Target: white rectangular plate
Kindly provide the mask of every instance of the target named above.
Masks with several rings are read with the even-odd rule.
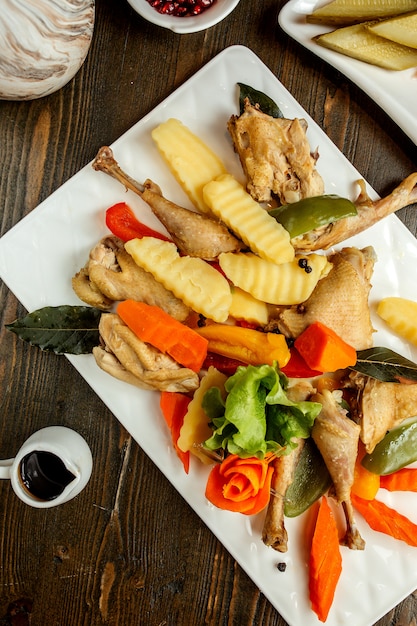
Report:
[[[306,23],[305,16],[312,13],[314,9],[320,5],[325,4],[324,0],[291,0],[284,5],[279,15],[279,23],[283,30],[302,45],[340,71],[372,98],[399,126],[416,145],[417,141],[417,68],[400,71],[392,71],[377,67],[324,48],[313,41],[312,37],[332,30],[336,27]]]
[[[284,556],[263,545],[261,538],[263,514],[251,517],[219,510],[208,504],[204,496],[208,469],[196,461],[187,476],[172,448],[169,435],[159,412],[159,393],[138,390],[112,378],[97,367],[91,355],[68,358],[104,402],[233,556],[290,625],[315,625],[319,623],[309,604],[306,560],[307,548],[303,540],[304,517],[287,521],[290,549]],[[261,61],[247,48],[235,46],[225,50],[113,144],[115,156],[125,170],[140,182],[150,177],[159,184],[167,197],[188,206],[188,201],[162,161],[150,137],[151,128],[170,117],[178,117],[213,148],[223,159],[230,172],[242,178],[241,168],[227,133],[226,124],[231,114],[238,112],[238,81],[265,92],[277,102],[286,117],[303,117],[308,120],[310,144],[321,152],[318,167],[325,180],[327,192],[355,198],[358,191],[355,182],[360,175]],[[89,164],[68,181],[6,234],[0,241],[0,275],[29,312],[47,305],[81,304],[72,291],[71,278],[86,262],[89,251],[107,231],[104,222],[104,211],[115,202],[126,200],[143,220],[154,227],[158,225],[150,211],[139,198],[102,173],[95,172]],[[369,626],[417,587],[417,550],[371,530],[359,519],[360,529],[368,544],[364,553],[343,549],[343,571],[327,624],[331,626]],[[372,243],[379,257],[372,283],[371,308],[382,296],[415,294],[417,259],[417,241],[394,215],[364,233],[348,242],[361,247]],[[385,345],[416,361],[416,351],[386,332],[373,315],[377,330],[376,345]],[[385,497],[417,523],[417,495]],[[277,571],[277,563],[286,562],[286,572]]]

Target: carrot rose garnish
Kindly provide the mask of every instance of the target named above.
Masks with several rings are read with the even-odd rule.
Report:
[[[253,457],[243,459],[231,453],[224,461],[213,468],[209,476],[206,488],[206,498],[218,508],[249,515],[258,513],[266,507],[270,498],[270,488],[273,469],[268,463],[268,459],[260,459]]]

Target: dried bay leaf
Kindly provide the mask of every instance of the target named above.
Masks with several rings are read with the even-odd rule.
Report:
[[[382,347],[375,347],[357,352],[357,364],[349,369],[351,369],[384,382],[395,382],[410,381],[417,382],[417,364],[404,357],[388,348]]]
[[[258,105],[263,113],[275,118],[284,118],[283,114],[277,104],[268,96],[264,93],[249,86],[243,83],[238,83],[240,91],[239,94],[240,115],[244,112],[244,102],[247,97],[251,105],[254,106]]]
[[[45,351],[53,352],[57,354],[70,354],[77,355],[91,353],[93,348],[99,344],[99,334],[98,327],[102,311],[94,307],[82,306],[63,305],[55,307],[49,306],[36,310],[13,322],[4,326],[23,340]]]

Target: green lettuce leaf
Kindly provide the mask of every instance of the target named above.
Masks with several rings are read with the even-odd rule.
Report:
[[[282,378],[282,373],[281,378],[277,377],[277,382],[275,386],[268,395],[267,400],[268,405],[267,416],[268,429],[267,430],[267,436],[268,447],[270,451],[279,452],[281,448],[285,448],[285,453],[288,453],[297,446],[295,439],[300,438],[307,439],[310,435],[314,421],[321,409],[321,404],[309,401],[295,402],[291,401],[288,397],[285,390],[286,385]],[[278,445],[274,451],[276,444]]]
[[[211,450],[223,449],[244,458],[255,456],[263,458],[268,451],[280,454],[288,453],[297,445],[293,439],[309,437],[314,420],[322,408],[319,403],[307,402],[294,403],[288,398],[285,390],[288,380],[277,368],[269,365],[249,366],[245,367],[241,366],[226,382],[225,387],[228,394],[223,406],[218,390],[207,390],[203,400],[203,408],[212,421],[213,434],[204,444]]]

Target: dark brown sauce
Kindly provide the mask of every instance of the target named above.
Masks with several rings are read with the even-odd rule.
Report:
[[[65,466],[62,460],[54,454],[49,452],[34,450],[23,458],[20,464],[20,470],[21,480],[25,488],[34,497],[46,501],[52,500],[59,496],[64,490],[75,478],[75,477]]]

